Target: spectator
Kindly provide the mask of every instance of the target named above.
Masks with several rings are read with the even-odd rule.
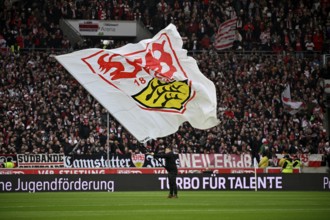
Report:
[[[326,142],[325,149],[325,154],[326,162],[328,167],[328,171],[330,174],[330,149],[329,142]]]
[[[284,156],[285,160],[282,167],[282,173],[293,173],[293,166],[292,159],[288,156],[290,155],[286,155]]]
[[[270,30],[268,27],[266,30],[262,31],[260,37],[261,43],[261,47],[263,51],[269,51],[270,49],[270,39],[271,41],[270,34]]]
[[[313,43],[315,47],[314,47],[316,52],[317,50],[318,52],[322,51],[323,47],[322,49],[323,45],[323,35],[321,31],[317,29],[316,29],[313,35]]]
[[[313,42],[310,37],[306,40],[306,41],[305,45],[307,53],[309,54],[313,54],[315,46]]]
[[[262,154],[262,157],[258,165],[259,168],[265,168],[269,166],[269,153],[270,152],[266,151]]]
[[[299,168],[299,170],[301,166],[301,162],[298,156],[296,155],[294,155],[293,158],[293,168]]]

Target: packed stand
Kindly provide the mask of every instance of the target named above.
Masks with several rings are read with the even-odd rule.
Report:
[[[320,66],[320,60],[317,56],[315,59],[289,57],[266,56],[258,54],[246,57],[232,53],[220,55],[209,50],[194,57],[198,60],[201,71],[216,83],[219,107],[218,111],[221,124],[215,128],[205,131],[194,129],[186,123],[182,125],[176,134],[148,143],[150,148],[160,150],[166,145],[171,145],[177,152],[188,153],[232,153],[236,154],[247,153],[259,149],[262,141],[275,153],[281,153],[286,150],[293,154],[298,153],[323,153],[328,144],[325,130],[323,126],[324,109],[323,100],[323,92],[320,82],[324,70]],[[6,53],[1,56],[1,131],[0,135],[1,153],[69,153],[73,151],[80,154],[87,154],[104,153],[109,149],[106,145],[107,115],[106,110],[86,92],[80,84],[73,79],[55,59],[46,52],[30,52],[16,56]],[[138,152],[142,146],[114,120],[110,118],[110,141],[111,153],[127,153],[131,151]],[[291,86],[292,99],[305,102],[304,108],[297,113],[292,115],[285,110],[282,104],[280,96],[287,83]]]
[[[64,35],[59,27],[60,18],[69,19],[123,20],[141,20],[152,33],[156,33],[171,23],[176,25],[184,41],[184,47],[192,51],[212,49],[218,28],[221,23],[233,17],[237,17],[237,34],[234,49],[272,51],[272,52],[293,51],[302,54],[305,50],[309,53],[318,52],[329,52],[330,26],[330,15],[329,11],[330,5],[329,1],[311,0],[290,1],[284,0],[265,0],[261,1],[245,0],[218,1],[214,0],[157,0],[148,1],[138,0],[108,0],[104,1],[84,0],[57,0],[51,1],[47,0],[35,1],[17,1],[13,4],[8,0],[4,0],[1,6],[0,27],[2,31],[0,38],[2,47],[9,47],[17,45],[21,48],[67,48],[74,47]],[[96,45],[88,44],[84,47],[91,47]]]
[[[141,1],[60,1],[38,1],[38,4],[24,5],[24,1],[19,1],[17,5],[10,5],[8,0],[2,3],[0,47],[12,50],[1,54],[0,64],[1,86],[0,93],[1,113],[0,153],[25,153],[105,154],[108,150],[113,154],[122,154],[141,151],[145,148],[139,143],[119,124],[110,115],[110,126],[109,145],[107,145],[107,112],[50,55],[57,49],[68,49],[72,47],[59,28],[59,18],[82,19],[98,19],[127,20],[140,19],[154,34],[171,22],[176,25],[184,41],[184,47],[191,51],[197,61],[202,72],[216,84],[219,105],[218,110],[220,125],[207,131],[193,129],[188,123],[183,124],[177,133],[148,143],[149,150],[161,150],[167,145],[171,145],[179,153],[229,153],[238,154],[247,153],[258,154],[261,149],[268,149],[272,154],[287,152],[291,154],[302,153],[324,153],[329,150],[329,141],[323,126],[324,112],[322,78],[326,77],[326,70],[322,68],[321,56],[313,51],[329,51],[326,42],[330,35],[329,8],[325,1],[220,1],[173,1],[150,1],[148,5]],[[239,16],[237,25],[239,33],[234,49],[222,53],[217,53],[212,46],[218,25],[232,16]],[[304,102],[304,106],[297,114],[291,114],[282,106],[281,95],[287,84],[291,85],[291,99]],[[296,53],[277,53],[267,54],[255,52],[246,56],[233,53],[235,49],[270,51],[276,52],[291,51]],[[22,49],[32,50],[30,54],[16,49],[18,45]],[[33,49],[48,48],[44,53]],[[311,50],[308,57],[301,52]],[[312,49],[308,46],[311,40],[314,45]],[[117,42],[116,47],[124,43]]]

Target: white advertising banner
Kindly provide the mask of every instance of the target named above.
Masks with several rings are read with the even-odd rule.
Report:
[[[116,21],[96,20],[66,20],[73,28],[83,36],[102,36],[125,37],[136,37],[137,33],[137,26],[136,21]]]

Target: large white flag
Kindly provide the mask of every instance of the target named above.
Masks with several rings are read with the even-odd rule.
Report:
[[[183,122],[187,121],[194,127],[198,129],[208,129],[219,124],[216,111],[217,107],[216,92],[214,84],[201,73],[195,60],[187,55],[187,51],[182,49],[182,40],[174,25],[171,24],[151,39],[144,40],[136,44],[128,44],[120,48],[108,50],[98,49],[90,49],[82,50],[68,54],[56,56],[57,60],[79,81],[81,85],[101,103],[127,130],[141,142],[166,136],[175,133]]]
[[[220,25],[217,32],[215,40],[214,45],[217,50],[221,50],[225,49],[230,48],[233,46],[233,43],[236,39],[236,27],[237,17],[235,17],[233,18],[228,20],[221,24]]]
[[[289,113],[293,115],[294,114],[298,112],[301,108],[303,106],[303,102],[294,102],[291,100],[291,96],[290,87],[288,84],[287,86],[283,92],[282,92],[281,96],[282,102],[284,106],[289,108]]]

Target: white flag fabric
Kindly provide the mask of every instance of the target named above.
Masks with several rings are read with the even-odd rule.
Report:
[[[294,102],[291,100],[291,96],[290,87],[288,84],[287,86],[283,92],[282,91],[281,97],[283,105],[288,107],[291,114],[295,114],[296,113],[299,111],[303,104],[303,102]]]
[[[254,158],[253,163],[254,168],[258,168],[259,166],[258,162],[256,158]]]
[[[228,20],[224,22],[219,26],[214,45],[217,50],[221,50],[225,49],[230,48],[233,46],[233,42],[235,41],[236,37],[236,27],[237,17],[235,17],[233,18]]]
[[[187,55],[187,51],[182,49],[183,42],[174,25],[170,24],[151,39],[147,39],[135,44],[128,44],[120,48],[108,50],[94,48],[77,51],[69,54],[61,55],[55,57],[99,103],[103,105],[138,141],[143,142],[175,133],[183,122],[187,121],[194,127],[198,129],[208,129],[216,126],[219,122],[216,111],[217,107],[216,90],[213,82],[206,78],[200,71],[195,60]]]

